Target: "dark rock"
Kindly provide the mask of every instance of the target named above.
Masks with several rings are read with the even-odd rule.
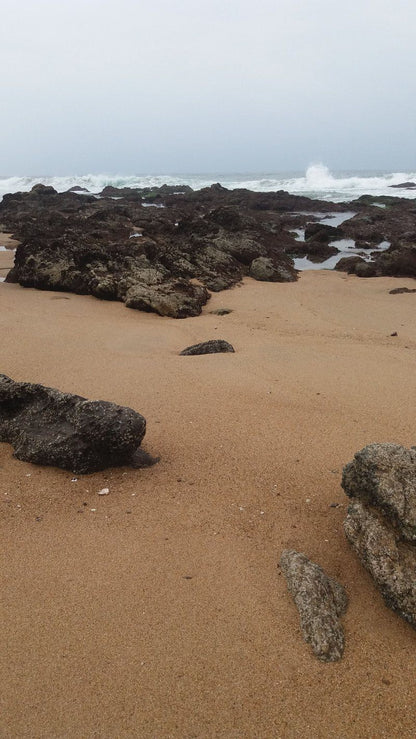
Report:
[[[416,189],[416,182],[408,181],[402,183],[394,185],[390,185],[389,187],[391,188],[410,189]]]
[[[283,550],[280,561],[280,566],[287,581],[288,588],[292,595],[300,615],[302,633],[304,638],[312,647],[314,653],[321,661],[330,662],[339,660],[342,656],[344,649],[344,633],[339,619],[345,613],[348,602],[344,588],[335,579],[331,578],[316,564],[310,561],[304,554],[291,550]]]
[[[333,240],[342,239],[344,236],[342,229],[317,222],[306,224],[305,231],[305,241],[312,239],[317,242],[326,243]]]
[[[93,401],[38,384],[16,382],[4,375],[0,375],[0,441],[12,444],[14,448],[14,456],[21,460],[43,465],[50,465],[70,470],[76,474],[89,473],[113,466],[137,464],[137,450],[145,434],[146,424],[145,418],[132,409],[104,401]]]
[[[346,493],[352,500],[344,525],[346,535],[361,561],[373,578],[387,605],[398,613],[416,629],[416,448],[407,449],[399,445],[386,443],[382,444],[371,444],[355,454],[353,461],[346,465],[343,472],[342,485]]]
[[[389,294],[395,294],[412,293],[416,293],[416,288],[414,289],[410,289],[406,287],[398,287],[400,288],[396,288],[389,291]]]
[[[376,276],[377,272],[376,267],[374,263],[366,262],[367,261],[362,261],[355,264],[354,272],[357,276],[362,277],[372,277]]]
[[[351,256],[349,257],[344,257],[339,260],[335,265],[334,269],[338,271],[343,271],[351,274],[355,272],[355,268],[357,264],[366,262],[359,256]]]
[[[295,272],[291,266],[277,263],[268,257],[259,257],[253,260],[250,266],[250,276],[259,281],[286,282],[296,281]]]
[[[231,344],[230,344],[224,340],[211,340],[194,345],[190,346],[181,351],[179,355],[186,356],[201,355],[215,353],[225,353],[230,352],[234,353],[234,349]]]

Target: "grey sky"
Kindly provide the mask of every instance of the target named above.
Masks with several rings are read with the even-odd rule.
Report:
[[[321,161],[334,169],[416,169],[416,0],[226,0],[0,0],[1,42],[0,174],[66,174],[94,172],[142,173],[304,170],[312,162]]]

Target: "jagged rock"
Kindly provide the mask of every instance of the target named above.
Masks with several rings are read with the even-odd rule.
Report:
[[[371,444],[355,454],[353,461],[346,465],[343,472],[342,485],[347,495],[352,498],[344,525],[346,536],[366,568],[371,574],[387,605],[416,627],[416,448],[407,449],[399,445],[386,443],[382,444]]]
[[[124,465],[143,466],[154,461],[138,448],[145,434],[146,422],[144,417],[132,409],[109,402],[88,400],[80,396],[69,394],[38,384],[16,382],[4,375],[0,375],[0,441],[12,444],[14,448],[14,456],[21,460],[43,465],[50,465],[70,470],[77,474],[96,472],[107,467]]]
[[[233,346],[224,340],[215,340],[211,340],[187,347],[179,353],[184,356],[199,355],[214,353],[223,353],[230,352],[234,353],[234,349]]]
[[[300,615],[302,633],[305,639],[312,647],[314,654],[321,660],[327,662],[337,661],[341,658],[344,650],[344,632],[339,619],[346,611],[348,600],[343,586],[324,572],[322,568],[308,559],[304,554],[291,550],[284,550],[281,555],[280,566],[287,581],[288,588],[292,595]]]

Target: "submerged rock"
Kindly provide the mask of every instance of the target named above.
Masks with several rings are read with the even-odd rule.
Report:
[[[292,595],[300,615],[302,633],[305,639],[311,646],[315,655],[321,660],[327,662],[337,661],[342,657],[345,642],[343,628],[339,619],[345,612],[348,604],[348,600],[343,586],[324,572],[322,568],[308,559],[304,554],[291,550],[284,550],[281,555],[280,566],[287,581],[288,588]]]
[[[14,456],[21,460],[43,465],[50,465],[70,470],[77,474],[94,472],[108,467],[125,465],[144,466],[154,461],[138,448],[145,434],[146,422],[144,417],[132,409],[109,402],[88,400],[80,396],[69,394],[38,384],[16,382],[4,375],[0,375],[0,441],[12,444],[14,448]]]
[[[343,472],[342,485],[346,493],[352,500],[344,525],[345,534],[361,561],[373,578],[387,605],[416,627],[416,448],[407,449],[399,445],[386,443],[382,444],[371,444],[355,454],[353,461],[346,465]]]
[[[180,354],[182,356],[187,355],[187,356],[208,354],[213,353],[225,353],[229,352],[234,353],[235,350],[231,344],[224,340],[210,340],[194,345],[190,346],[181,351]]]

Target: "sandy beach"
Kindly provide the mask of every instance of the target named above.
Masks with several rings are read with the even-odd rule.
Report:
[[[129,405],[148,419],[143,449],[162,459],[154,467],[138,470],[123,468],[78,477],[61,470],[31,465],[14,459],[10,445],[0,444],[3,563],[2,606],[2,737],[9,739],[159,737],[293,738],[298,737],[415,737],[416,632],[387,607],[345,539],[342,524],[348,502],[340,486],[342,468],[360,448],[374,441],[415,445],[416,355],[415,294],[388,295],[391,288],[416,285],[412,279],[379,278],[366,280],[336,272],[304,272],[297,283],[274,284],[245,279],[244,285],[213,295],[200,317],[176,320],[127,309],[124,305],[66,293],[42,292],[0,282],[1,371],[16,380],[37,382],[88,397]],[[334,665],[318,662],[301,636],[298,615],[278,566],[281,550],[288,547],[304,552],[345,585],[350,601],[345,619],[346,647],[343,659]],[[219,337],[232,343],[236,353],[181,358],[178,354],[188,344]],[[233,310],[222,317],[209,312],[220,307]]]

